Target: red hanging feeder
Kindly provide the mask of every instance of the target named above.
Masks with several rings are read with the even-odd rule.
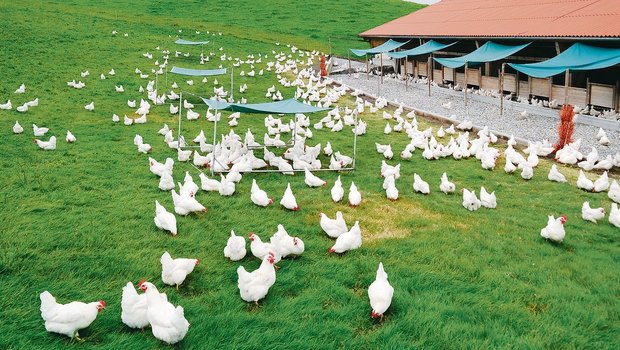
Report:
[[[572,137],[574,130],[574,115],[573,106],[569,104],[565,104],[562,108],[560,112],[560,123],[558,127],[559,140],[554,147],[556,151],[560,150],[567,144],[572,143]]]

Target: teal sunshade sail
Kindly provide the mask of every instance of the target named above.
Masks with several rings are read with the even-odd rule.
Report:
[[[424,44],[408,50],[388,53],[388,56],[395,58],[401,58],[422,55],[428,54],[448,47],[457,43],[455,42],[448,44],[444,44],[431,40]]]
[[[176,74],[190,76],[209,76],[226,74],[226,68],[221,69],[205,70],[192,69],[176,67],[173,67],[170,72]]]
[[[211,108],[219,110],[225,110],[235,112],[269,114],[267,113],[280,114],[313,113],[329,110],[330,108],[317,107],[302,103],[295,99],[289,99],[280,101],[272,102],[249,104],[229,103],[222,101],[202,98],[203,101]]]
[[[474,51],[464,56],[452,58],[434,58],[434,60],[444,66],[451,68],[458,68],[463,66],[467,63],[468,65],[495,61],[505,58],[521,50],[532,43],[529,43],[515,46],[499,44],[489,41]]]
[[[357,56],[373,55],[388,52],[394,50],[404,45],[410,41],[401,42],[390,39],[384,43],[376,47],[369,49],[350,49],[353,54]]]
[[[520,64],[508,63],[512,68],[527,75],[538,78],[545,78],[565,72],[567,70],[591,70],[609,67],[620,63],[620,49],[596,47],[580,43],[576,43],[569,48],[558,55],[548,60],[540,62],[528,64]]]

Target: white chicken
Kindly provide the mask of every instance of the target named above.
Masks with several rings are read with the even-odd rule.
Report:
[[[235,183],[235,182],[230,180],[226,177],[221,174],[220,175],[221,179],[220,180],[220,185],[218,190],[220,195],[223,196],[230,196],[234,194],[236,188]]]
[[[185,319],[183,307],[179,306],[175,307],[162,296],[153,284],[148,282],[142,282],[139,287],[146,295],[147,301],[147,317],[155,338],[168,344],[174,344],[182,340],[185,336],[191,324]]]
[[[52,135],[48,141],[43,141],[36,139],[34,139],[34,141],[38,146],[40,148],[44,150],[55,150],[56,148],[56,137]]]
[[[121,310],[122,308],[121,319],[124,324],[132,328],[144,328],[148,326],[149,322],[147,316],[147,305],[146,294],[138,294],[132,283],[128,282],[126,286],[122,288]]]
[[[248,273],[243,266],[239,266],[237,270],[238,280],[238,286],[241,298],[247,302],[253,302],[257,304],[259,300],[263,299],[267,294],[269,290],[276,280],[276,274],[274,266],[275,260],[274,253],[270,251],[262,260],[260,267],[256,270]]]
[[[475,191],[470,191],[465,188],[462,189],[463,196],[463,200],[462,204],[464,208],[468,209],[470,211],[475,211],[479,209],[481,205],[481,201],[476,197]]]
[[[275,264],[281,260],[281,256],[274,246],[271,245],[271,243],[263,242],[258,235],[253,232],[251,232],[248,237],[250,241],[250,249],[253,255],[257,258],[262,260],[270,253],[274,254]]]
[[[597,221],[603,219],[605,216],[605,209],[601,207],[599,208],[591,208],[589,202],[585,201],[582,206],[582,218],[587,221],[594,222],[592,223],[597,223]]]
[[[392,200],[390,201],[395,201],[398,199],[399,193],[398,189],[395,185],[395,175],[391,175],[385,178],[384,185],[387,199]]]
[[[495,192],[489,193],[486,191],[485,187],[481,187],[480,194],[480,201],[482,206],[486,208],[492,209],[496,208],[497,205]]]
[[[239,236],[235,235],[234,231],[232,229],[230,236],[224,249],[224,256],[232,261],[238,261],[244,258],[246,254],[246,248],[245,239],[243,236]]]
[[[360,205],[362,200],[362,196],[356,185],[355,185],[353,181],[350,186],[348,197],[350,207],[356,207]]]
[[[389,283],[387,274],[384,270],[383,264],[380,263],[376,273],[376,278],[368,289],[368,293],[371,309],[372,307],[371,316],[373,318],[382,318],[384,313],[385,313],[391,304],[394,291],[394,289]]]
[[[327,182],[314,175],[306,168],[305,171],[305,183],[310,187],[320,187],[326,185]]]
[[[156,199],[155,204],[156,208],[154,220],[155,225],[160,229],[170,232],[174,237],[177,233],[176,219],[174,215],[166,210]]]
[[[447,194],[452,193],[455,191],[455,184],[449,181],[446,172],[444,172],[441,177],[440,189],[443,193]]]
[[[594,186],[592,190],[594,192],[602,192],[608,190],[609,186],[609,183],[608,174],[606,170],[597,180],[595,180],[593,184]]]
[[[172,175],[168,172],[164,172],[160,178],[159,185],[158,184],[159,189],[165,191],[169,191],[175,188],[175,184]]]
[[[199,173],[199,177],[201,181],[201,189],[205,191],[208,191],[219,192],[220,182],[215,179],[208,178],[204,173]]]
[[[47,290],[40,294],[41,306],[40,308],[42,317],[45,322],[45,327],[48,332],[58,333],[80,340],[78,331],[88,327],[96,318],[99,312],[106,308],[106,304],[102,299],[96,302],[86,303],[76,301],[66,304],[58,304],[56,300]]]
[[[14,134],[21,134],[24,130],[22,126],[20,125],[18,121],[17,120],[12,129],[12,130]]]
[[[618,228],[620,228],[620,209],[618,209],[618,204],[616,203],[612,203],[611,206],[611,210],[609,216],[609,221],[610,223]]]
[[[560,182],[567,182],[566,177],[557,170],[557,166],[554,164],[553,164],[550,170],[548,175],[548,179],[551,181]]]
[[[162,254],[160,261],[162,266],[162,280],[166,285],[175,286],[178,291],[180,285],[183,283],[186,278],[201,261],[197,259],[179,258],[173,259],[167,251]]]
[[[287,209],[294,211],[298,211],[300,208],[298,205],[291,189],[290,183],[289,182],[282,198],[280,202],[280,205]]]
[[[361,230],[359,226],[359,221],[356,221],[355,223],[349,231],[342,234],[337,238],[335,244],[329,248],[329,253],[343,253],[350,250],[354,250],[360,248],[362,244],[362,237]]]
[[[208,209],[201,204],[192,196],[186,195],[184,196],[178,195],[174,189],[171,192],[172,197],[175,209],[175,212],[179,215],[185,216],[193,212],[206,212]]]
[[[415,192],[418,192],[426,195],[430,193],[430,189],[429,184],[422,179],[417,173],[414,173],[414,175],[413,188]]]
[[[333,186],[330,191],[332,200],[337,203],[338,202],[342,200],[344,195],[344,191],[341,180],[339,175]]]
[[[269,198],[267,194],[264,190],[260,189],[258,185],[257,184],[255,179],[253,179],[252,182],[251,190],[251,194],[250,198],[252,202],[258,206],[265,207],[273,203],[273,198]]]
[[[544,238],[556,242],[562,242],[565,237],[565,232],[564,225],[567,220],[566,215],[562,215],[556,219],[552,216],[548,216],[548,220],[546,228],[541,229],[540,235]]]
[[[609,188],[608,195],[609,198],[613,201],[617,203],[620,203],[620,186],[616,180],[614,180]]]
[[[35,124],[32,124],[33,132],[34,136],[36,137],[40,137],[45,135],[49,130],[49,128],[43,127],[39,127]]]
[[[336,215],[335,219],[330,219],[325,213],[320,213],[320,225],[323,230],[328,236],[333,238],[337,238],[341,235],[349,231],[343,216],[342,212],[338,211]]]
[[[577,182],[577,187],[584,190],[588,191],[592,191],[594,188],[594,183],[586,177],[586,176],[582,170],[579,171],[579,176]]]
[[[68,143],[72,143],[76,141],[76,137],[68,130],[67,129],[66,142]]]
[[[294,237],[290,236],[286,230],[284,229],[283,225],[279,224],[277,232],[270,238],[270,243],[275,249],[282,258],[292,255],[297,256],[301,255],[305,249],[305,245],[303,241],[298,237]]]

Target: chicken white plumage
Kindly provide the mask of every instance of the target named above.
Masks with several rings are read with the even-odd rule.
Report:
[[[284,229],[283,225],[279,224],[277,231],[270,239],[270,243],[275,249],[282,258],[292,255],[297,256],[301,255],[305,250],[305,245],[303,241],[298,237],[294,237],[290,236],[286,230]]]
[[[276,274],[274,266],[275,261],[274,252],[269,252],[262,260],[260,267],[258,269],[251,272],[246,271],[243,266],[239,266],[237,270],[238,280],[238,286],[241,298],[245,301],[257,303],[266,296],[269,290],[276,280]]]
[[[230,259],[232,261],[238,261],[244,258],[246,254],[246,248],[245,239],[243,236],[239,236],[235,235],[234,231],[231,229],[231,234],[227,241],[227,243],[223,251],[225,257]]]
[[[342,234],[337,238],[335,244],[329,249],[329,253],[343,253],[350,250],[354,250],[360,248],[362,244],[362,237],[361,230],[359,226],[359,221],[356,221],[349,231]]]
[[[430,193],[430,188],[429,184],[425,181],[416,173],[414,173],[414,177],[413,186],[414,191],[421,193],[426,195]]]
[[[161,296],[161,295],[153,284],[149,282],[142,282],[139,287],[146,294],[147,302],[147,316],[153,334],[155,338],[168,344],[174,344],[180,341],[185,337],[190,325],[184,315],[184,309],[180,306],[176,307]]]
[[[306,167],[305,172],[305,183],[310,187],[319,187],[324,186],[327,182],[321,179],[313,174]]]
[[[362,200],[362,196],[360,191],[358,190],[356,185],[352,181],[351,183],[348,196],[349,204],[352,207],[356,207],[360,205]]]
[[[548,216],[547,226],[541,230],[540,234],[544,238],[558,243],[563,241],[565,237],[565,232],[564,225],[567,220],[566,215],[562,215],[556,219],[554,216]]]
[[[253,203],[258,206],[265,207],[273,203],[273,198],[269,198],[267,194],[264,190],[260,189],[258,185],[257,184],[255,179],[252,180],[251,190],[251,194],[250,198]]]
[[[548,175],[548,179],[551,181],[560,182],[562,183],[567,181],[566,177],[558,171],[557,167],[554,163],[550,170]]]
[[[34,142],[38,145],[38,147],[44,150],[55,150],[56,148],[56,137],[52,135],[48,141],[42,141],[34,138]]]
[[[291,189],[290,183],[289,182],[282,198],[280,202],[280,205],[287,209],[294,211],[296,211],[300,209],[300,208],[297,203],[296,199]]]
[[[618,209],[618,204],[616,203],[612,203],[610,212],[609,217],[609,222],[613,225],[618,228],[620,228],[620,209]]]
[[[343,199],[344,193],[344,191],[341,180],[339,175],[333,186],[330,191],[331,197],[334,202],[339,202]]]
[[[326,214],[320,212],[320,225],[323,230],[328,236],[333,238],[337,238],[341,235],[349,231],[343,216],[342,212],[338,211],[334,219],[330,219]]]
[[[154,223],[158,228],[167,231],[169,231],[174,237],[177,233],[177,228],[176,219],[174,215],[166,210],[156,199],[155,204],[156,207],[155,212]]]
[[[470,211],[475,211],[479,209],[481,205],[481,201],[476,197],[475,191],[470,191],[466,188],[462,188],[463,197],[463,201],[462,203],[463,207],[464,207]]]
[[[446,172],[444,172],[441,177],[440,189],[443,193],[447,194],[452,193],[455,191],[455,184],[449,181],[448,177]]]
[[[581,211],[583,220],[589,221],[595,223],[597,223],[598,220],[602,220],[605,216],[605,210],[603,207],[595,208],[591,208],[589,202],[590,201],[585,201],[582,205],[582,209]]]
[[[172,286],[176,286],[177,290],[181,284],[185,281],[186,278],[200,262],[200,259],[179,258],[173,259],[167,251],[162,254],[160,261],[162,266],[162,281],[166,284]]]
[[[146,294],[139,294],[132,283],[128,282],[125,287],[122,288],[121,309],[122,309],[121,315],[121,319],[124,324],[132,328],[144,328],[150,325],[147,316],[147,305]]]
[[[581,170],[579,172],[579,176],[577,182],[577,187],[584,190],[588,191],[592,191],[594,188],[594,183],[586,177],[585,173]]]
[[[42,317],[45,322],[45,327],[48,332],[58,333],[73,338],[80,339],[78,334],[79,330],[86,328],[95,320],[99,312],[105,308],[106,304],[102,299],[96,302],[86,303],[75,301],[65,304],[57,303],[55,298],[47,291],[40,293],[41,306],[40,308]]]
[[[383,264],[380,263],[376,273],[376,278],[368,289],[368,293],[371,309],[372,307],[371,316],[373,318],[382,318],[384,313],[386,312],[390,305],[393,297],[394,289],[390,284],[388,280],[388,276],[384,269]]]
[[[492,209],[496,208],[497,205],[495,192],[488,193],[485,188],[486,187],[481,187],[480,194],[480,201],[482,206],[486,208]]]

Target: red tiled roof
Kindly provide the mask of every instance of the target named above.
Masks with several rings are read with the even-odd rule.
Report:
[[[359,34],[362,37],[387,37],[408,36],[439,37],[517,37],[521,38],[544,37],[620,38],[620,0],[444,0],[442,1]]]

